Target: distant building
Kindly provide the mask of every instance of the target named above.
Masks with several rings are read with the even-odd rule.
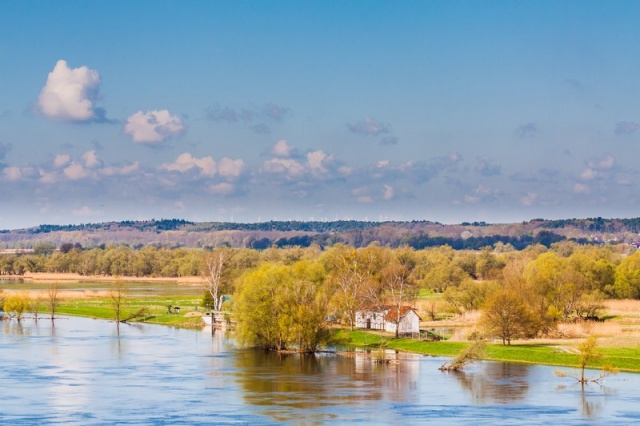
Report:
[[[372,307],[355,312],[355,324],[357,328],[380,330],[396,333],[396,326],[398,310],[395,306],[387,305],[376,307]],[[417,314],[415,309],[408,306],[402,306],[400,309],[400,320],[398,326],[398,333],[419,333],[419,328],[420,318]]]

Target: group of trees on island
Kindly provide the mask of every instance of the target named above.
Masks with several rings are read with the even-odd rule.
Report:
[[[169,249],[147,246],[137,250],[124,246],[111,246],[86,250],[75,244],[67,244],[62,251],[42,250],[36,254],[0,255],[0,271],[4,274],[22,274],[26,272],[73,272],[83,275],[99,275],[155,277],[202,276],[207,279],[208,305],[220,310],[221,294],[233,294],[233,308],[240,340],[249,345],[275,350],[315,351],[328,337],[329,320],[354,328],[355,312],[369,306],[389,305],[397,307],[414,304],[419,294],[440,293],[448,312],[459,313],[481,309],[481,333],[500,338],[508,345],[513,339],[532,337],[551,332],[559,322],[596,318],[606,298],[640,298],[640,252],[630,252],[621,245],[593,246],[564,241],[551,246],[535,245],[519,251],[504,244],[475,251],[454,249],[448,246],[417,250],[410,247],[391,248],[375,245],[359,248],[339,244],[323,250],[317,246],[279,249],[272,247],[265,250],[218,248],[211,251],[199,249]],[[421,304],[421,315],[435,320],[444,308],[428,301],[437,299],[427,297]]]

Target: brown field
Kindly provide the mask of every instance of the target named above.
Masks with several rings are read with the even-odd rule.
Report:
[[[42,281],[73,282],[84,281],[107,282],[111,282],[119,280],[131,282],[139,281],[142,282],[174,282],[180,284],[200,284],[204,282],[203,277],[199,276],[175,277],[140,277],[118,276],[90,275],[85,276],[74,273],[34,273],[28,272],[21,276],[13,277],[23,279],[27,281]]]
[[[605,308],[598,313],[601,318],[605,318],[605,322],[597,322],[587,321],[574,324],[560,323],[556,332],[543,338],[516,342],[520,344],[553,344],[566,349],[571,350],[587,336],[594,335],[598,337],[599,342],[602,347],[635,347],[640,346],[640,300],[608,300],[605,304]],[[446,329],[450,332],[452,341],[464,341],[476,329],[480,315],[480,311],[467,312],[461,315],[455,315],[435,321],[430,321],[427,312],[428,306],[432,301],[419,300],[416,304],[419,314],[422,319],[421,328],[441,330]],[[439,312],[446,311],[446,301],[436,300]]]

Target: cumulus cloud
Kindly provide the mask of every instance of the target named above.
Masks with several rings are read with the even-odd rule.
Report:
[[[326,174],[328,171],[326,167],[327,164],[333,161],[333,156],[327,154],[322,151],[318,150],[318,151],[309,152],[307,155],[307,165],[311,172],[316,175]]]
[[[295,151],[293,147],[286,140],[282,139],[275,143],[271,150],[272,154],[277,157],[290,157]]]
[[[71,180],[78,180],[83,179],[89,176],[89,174],[85,168],[80,164],[73,161],[70,165],[64,168],[63,172],[66,177]]]
[[[95,150],[89,150],[82,154],[82,158],[84,162],[85,167],[90,168],[95,168],[101,166],[101,162],[98,158],[97,154]]]
[[[587,162],[585,167],[579,176],[583,180],[587,181],[597,179],[603,179],[609,177],[613,168],[615,164],[615,160],[613,156],[609,154],[607,154],[600,159],[592,160]]]
[[[347,125],[348,129],[353,133],[354,133],[366,136],[378,136],[389,132],[389,127],[386,125],[372,118],[366,118]]]
[[[103,175],[108,176],[113,176],[117,175],[124,176],[133,174],[139,171],[140,167],[139,161],[137,161],[125,166],[119,167],[113,166],[104,168],[99,172]]]
[[[617,123],[614,130],[615,134],[619,136],[624,135],[629,135],[634,133],[638,131],[640,127],[638,123],[627,121],[622,121]]]
[[[244,169],[244,161],[240,159],[233,160],[225,157],[220,160],[218,165],[219,173],[222,176],[229,179],[233,179],[240,176]]]
[[[47,117],[62,121],[81,122],[104,119],[104,110],[95,107],[95,102],[98,98],[100,82],[99,73],[84,66],[77,68],[70,68],[65,60],[59,60],[48,76],[47,81],[39,96],[37,106],[40,113]]]
[[[185,126],[179,116],[169,114],[169,110],[153,110],[148,112],[139,111],[129,117],[125,126],[125,132],[131,136],[134,142],[153,144],[160,143],[171,137],[181,135],[185,130]]]
[[[61,168],[66,166],[71,162],[71,158],[70,155],[66,154],[58,154],[54,159],[54,160],[53,164],[55,168]]]
[[[213,158],[209,156],[200,158],[195,157],[186,152],[179,155],[173,163],[165,164],[161,166],[162,169],[170,171],[186,172],[192,169],[199,169],[200,173],[205,176],[214,176],[217,171],[216,163]]]
[[[303,175],[305,171],[304,166],[296,160],[284,158],[274,158],[264,162],[262,168],[264,172],[275,174],[285,174],[289,177],[295,177]]]
[[[526,123],[518,126],[516,130],[516,134],[521,138],[531,137],[535,135],[538,131],[538,129],[537,124],[529,122],[531,123]]]

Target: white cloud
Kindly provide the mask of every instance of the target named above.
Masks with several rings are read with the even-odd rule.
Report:
[[[22,174],[21,170],[17,167],[5,167],[3,171],[4,179],[10,181],[17,181],[21,179],[22,178]]]
[[[86,178],[88,175],[88,173],[80,163],[73,162],[63,170],[64,175],[69,179],[74,180],[78,180]]]
[[[290,157],[294,150],[294,149],[286,140],[282,139],[277,142],[273,146],[271,151],[274,156],[281,157]]]
[[[57,182],[58,181],[58,177],[56,173],[54,172],[50,172],[46,170],[40,168],[39,173],[40,175],[39,182],[46,184],[52,184]]]
[[[145,112],[139,111],[129,117],[125,128],[125,132],[132,136],[134,142],[139,143],[159,143],[173,136],[181,135],[185,129],[183,122],[178,116],[170,114],[168,110],[154,110]]]
[[[61,168],[66,166],[70,163],[71,159],[70,155],[64,154],[57,154],[54,160],[54,167],[59,168]]]
[[[217,170],[216,163],[213,158],[209,156],[200,158],[195,157],[186,152],[177,157],[176,161],[172,163],[162,165],[161,168],[170,171],[178,171],[183,173],[194,168],[199,169],[201,174],[205,176],[215,176]]]
[[[610,175],[610,171],[614,168],[615,160],[613,156],[608,154],[598,160],[594,160],[587,162],[586,167],[579,176],[582,180],[586,180],[603,179]]]
[[[281,159],[276,158],[265,161],[263,165],[263,170],[266,172],[273,173],[286,174],[290,177],[296,177],[304,174],[304,166],[298,162],[294,160],[288,159]]]
[[[90,150],[83,153],[82,158],[86,167],[89,168],[93,168],[98,167],[102,164],[98,158],[97,154],[95,150]]]
[[[326,163],[332,161],[333,157],[327,154],[322,151],[315,151],[307,153],[307,165],[313,174],[318,175],[327,173],[328,170],[325,166]]]
[[[209,189],[212,194],[219,195],[228,195],[232,194],[235,190],[235,186],[233,184],[225,182],[220,183],[216,184],[210,186]]]
[[[65,60],[59,60],[48,76],[47,81],[39,96],[38,103],[39,111],[44,115],[51,118],[64,121],[87,121],[96,118],[96,111],[94,103],[98,96],[100,81],[99,73],[84,66],[77,68],[70,68]]]
[[[244,169],[244,161],[240,159],[234,160],[227,158],[222,158],[219,162],[218,168],[219,170],[219,174],[227,178],[237,178],[241,174]]]
[[[101,170],[101,174],[106,176],[121,175],[129,175],[134,173],[138,171],[140,167],[139,161],[135,161],[135,162],[127,166],[119,167],[108,167]]]

